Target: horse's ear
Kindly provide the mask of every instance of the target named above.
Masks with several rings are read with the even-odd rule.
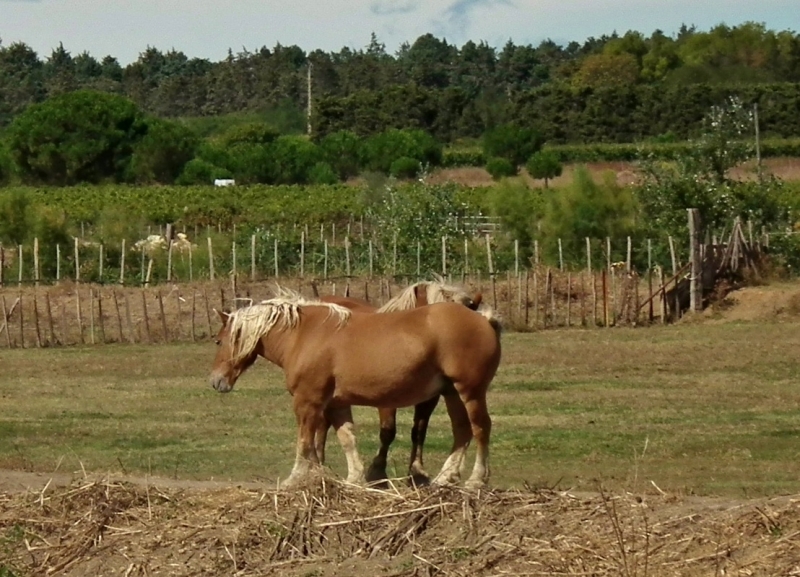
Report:
[[[482,293],[478,292],[475,296],[472,301],[472,306],[471,308],[477,309],[480,305],[482,301]]]
[[[227,313],[223,311],[218,310],[214,307],[214,311],[218,316],[224,327],[227,323],[230,315]]]

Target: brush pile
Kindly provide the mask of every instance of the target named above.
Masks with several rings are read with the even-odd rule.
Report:
[[[544,490],[465,492],[458,489],[361,489],[326,479],[306,490],[287,492],[230,487],[215,489],[160,487],[157,482],[137,483],[86,479],[71,485],[34,492],[0,495],[0,575],[118,575],[122,576],[255,575],[418,575],[482,576],[487,575],[618,575],[629,576],[754,575],[800,576],[800,496],[742,502],[676,497],[661,493],[642,495],[574,494]]]

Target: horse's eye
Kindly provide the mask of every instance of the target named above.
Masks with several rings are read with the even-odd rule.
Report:
[[[214,341],[215,345],[219,346],[221,342],[219,339],[215,339]]]

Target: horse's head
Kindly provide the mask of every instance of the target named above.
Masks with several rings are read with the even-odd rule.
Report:
[[[439,302],[453,302],[464,305],[474,311],[477,310],[482,301],[482,293],[477,293],[474,297],[461,287],[457,286],[444,284],[437,279],[437,282],[425,283],[420,284],[415,287],[415,291],[417,299],[417,306],[422,306]]]
[[[244,356],[236,356],[234,338],[231,333],[231,314],[215,310],[223,325],[214,339],[217,346],[217,351],[211,373],[210,384],[217,391],[223,393],[230,392],[240,375],[255,362],[258,353],[254,350]]]

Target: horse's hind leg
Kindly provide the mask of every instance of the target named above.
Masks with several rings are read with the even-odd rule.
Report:
[[[318,461],[321,465],[325,465],[325,452],[328,430],[332,425],[328,409],[324,413],[322,422],[316,431],[314,441],[315,449]]]
[[[476,445],[476,458],[471,476],[465,484],[467,488],[479,488],[484,486],[489,477],[489,466],[488,462],[489,452],[489,442],[492,423],[487,408],[486,399],[485,394],[466,399],[465,404]]]
[[[411,437],[412,439],[412,444],[409,469],[409,474],[414,485],[427,485],[430,481],[429,476],[423,467],[423,447],[425,442],[429,420],[439,401],[439,394],[431,399],[415,406],[414,420]]]
[[[387,478],[387,460],[389,447],[396,437],[396,409],[379,408],[380,430],[380,447],[378,453],[374,458],[368,470],[366,478],[369,482],[379,481]]]
[[[336,432],[341,445],[345,454],[348,470],[347,482],[360,485],[365,483],[363,466],[357,450],[357,446],[355,436],[353,431],[354,427],[351,408],[349,406],[336,409],[328,409],[327,414]]]
[[[450,417],[454,440],[451,452],[439,473],[433,481],[433,484],[440,485],[455,483],[459,480],[465,457],[466,451],[472,438],[472,431],[467,410],[460,396],[454,393],[444,395],[446,406]]]

